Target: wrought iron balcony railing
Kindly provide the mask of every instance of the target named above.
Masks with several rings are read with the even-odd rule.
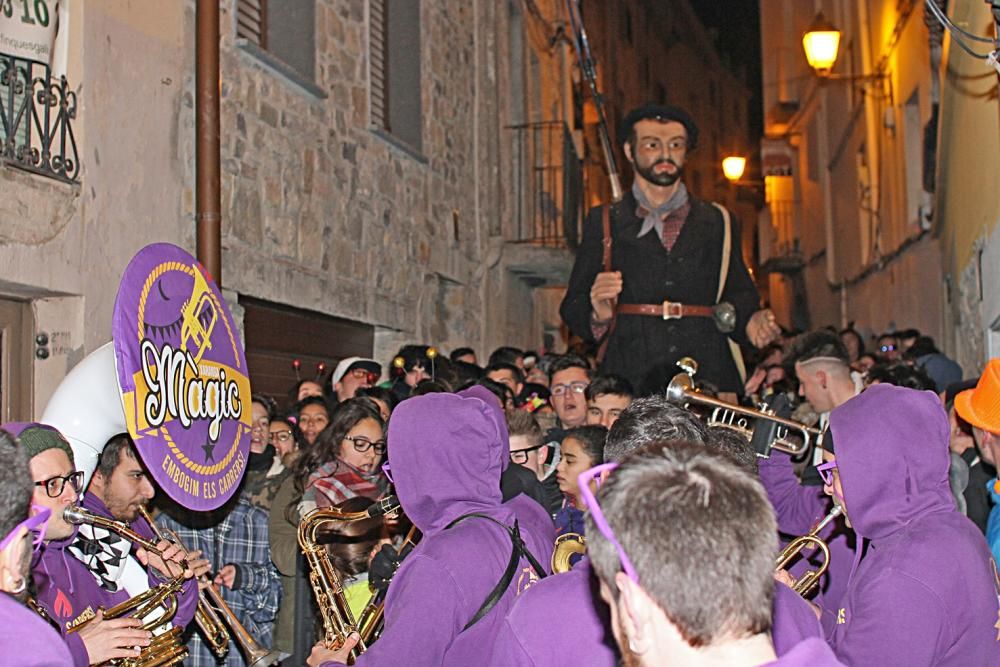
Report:
[[[513,150],[514,187],[516,200],[513,223],[507,236],[509,241],[556,248],[574,247],[578,244],[580,219],[583,202],[583,176],[581,163],[566,125],[560,121],[542,121],[507,127],[514,133]]]
[[[55,78],[46,64],[0,53],[0,162],[41,175],[65,182],[77,182],[80,169],[77,146],[72,126],[77,110],[77,96],[69,87],[65,75]]]

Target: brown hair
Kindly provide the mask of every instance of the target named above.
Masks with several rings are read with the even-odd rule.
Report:
[[[523,436],[527,437],[531,447],[542,445],[542,433],[541,428],[533,415],[528,411],[521,409],[508,410],[505,414],[508,428],[509,436]]]
[[[637,572],[640,586],[660,607],[690,646],[698,648],[723,640],[749,637],[770,630],[774,584],[772,575],[777,544],[776,519],[762,484],[727,457],[708,451],[703,444],[685,441],[658,441],[636,450],[615,469],[598,493],[598,502],[608,523]],[[588,555],[598,576],[616,596],[615,576],[622,568],[618,554],[587,514]]]
[[[318,542],[325,544],[332,564],[340,573],[349,577],[369,570],[369,556],[376,543],[383,537],[383,525],[380,517],[355,521],[331,523],[329,528],[318,533]],[[333,506],[345,512],[359,512],[365,510],[375,502],[360,495]]]

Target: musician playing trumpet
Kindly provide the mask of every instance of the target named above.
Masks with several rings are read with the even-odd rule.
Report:
[[[32,562],[32,573],[37,589],[37,602],[57,626],[69,646],[76,667],[103,663],[112,659],[139,656],[139,648],[150,645],[151,633],[141,629],[142,621],[132,618],[104,619],[102,611],[136,595],[113,576],[114,559],[119,556],[122,560],[131,553],[154,568],[158,574],[152,576],[142,569],[145,581],[141,582],[147,589],[163,576],[171,577],[180,572],[180,562],[188,555],[161,542],[163,558],[155,557],[141,549],[132,550],[132,545],[102,532],[99,540],[82,538],[81,529],[64,520],[63,511],[76,503],[81,491],[83,472],[75,469],[72,448],[59,432],[48,426],[32,424],[22,430],[18,436],[28,456],[34,489],[33,503],[51,510],[40,555]],[[184,623],[192,617],[198,589],[192,580],[185,583],[175,623]],[[97,569],[94,573],[75,555],[81,548],[92,551]],[[189,569],[185,574],[190,578],[194,573]],[[79,625],[79,631],[69,631]]]

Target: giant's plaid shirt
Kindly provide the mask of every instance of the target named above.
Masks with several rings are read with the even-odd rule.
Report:
[[[281,596],[281,585],[278,573],[271,560],[270,555],[267,511],[251,504],[242,496],[232,510],[221,522],[211,528],[201,529],[188,528],[162,512],[155,520],[162,527],[175,531],[189,550],[201,550],[211,564],[213,576],[226,564],[234,564],[238,571],[233,590],[221,586],[223,598],[250,634],[264,646],[271,647],[273,627]],[[190,654],[183,664],[195,667],[214,667],[218,665],[241,667],[245,662],[238,646],[231,639],[228,654],[224,662],[217,660],[208,647],[193,622],[188,629],[193,631],[188,642]]]

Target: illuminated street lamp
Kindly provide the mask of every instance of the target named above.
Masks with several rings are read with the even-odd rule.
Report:
[[[741,156],[728,156],[723,159],[722,163],[722,167],[725,178],[731,182],[738,182],[743,176],[746,165],[746,158]]]
[[[808,63],[820,77],[829,77],[837,58],[841,33],[820,11],[816,16],[813,22],[802,38],[803,46]]]

